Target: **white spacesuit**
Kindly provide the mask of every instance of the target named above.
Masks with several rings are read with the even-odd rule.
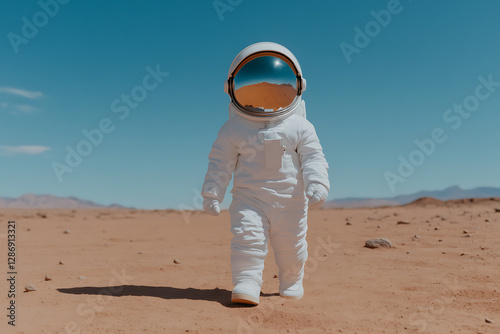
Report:
[[[220,130],[209,156],[209,164],[202,191],[204,208],[209,214],[218,215],[228,185],[234,171],[233,200],[229,209],[231,220],[231,231],[234,236],[231,243],[231,260],[233,285],[232,302],[258,305],[268,240],[270,240],[279,269],[280,295],[285,298],[300,299],[304,293],[302,285],[304,265],[308,255],[306,237],[308,207],[320,206],[326,199],[329,191],[328,166],[313,125],[305,118],[305,104],[301,97],[306,87],[298,61],[290,51],[279,44],[264,42],[251,45],[238,54],[230,68],[225,90],[232,97],[229,109],[230,118]]]

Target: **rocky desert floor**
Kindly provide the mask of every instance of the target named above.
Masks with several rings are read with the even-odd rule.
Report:
[[[352,333],[500,333],[500,211],[500,199],[482,199],[441,202],[430,199],[422,199],[408,206],[379,208],[318,210],[310,211],[308,238],[309,258],[306,269],[305,296],[301,301],[284,300],[278,296],[278,271],[271,251],[267,258],[260,306],[248,307],[231,304],[230,247],[229,216],[226,210],[217,218],[200,212],[154,211],[106,209],[93,210],[56,210],[10,209],[0,210],[0,262],[4,277],[1,281],[1,333]],[[7,224],[9,220],[16,221],[16,327],[8,325],[9,288],[7,261]],[[366,248],[365,241],[384,237],[392,242],[393,248]],[[24,292],[27,285],[32,285],[35,291]]]

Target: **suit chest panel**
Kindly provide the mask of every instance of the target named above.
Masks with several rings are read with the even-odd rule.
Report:
[[[296,151],[297,143],[278,127],[272,127],[260,126],[242,132],[237,145],[238,153],[240,154],[240,158],[247,161],[256,163],[258,162],[267,169],[278,170],[283,167],[283,159],[285,155],[297,154]]]

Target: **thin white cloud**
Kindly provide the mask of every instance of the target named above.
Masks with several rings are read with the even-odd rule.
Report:
[[[11,156],[21,154],[35,155],[40,154],[49,150],[50,150],[50,147],[33,145],[28,145],[24,146],[0,146],[0,155],[7,156]]]
[[[0,103],[0,107],[4,109],[14,115],[27,114],[31,114],[37,111],[39,109],[37,108],[27,104],[13,104],[5,102],[1,102],[3,103]]]
[[[24,104],[22,105],[15,105],[14,107],[18,112],[26,114],[30,114],[35,111],[38,110],[34,107],[29,105],[24,105]]]
[[[36,99],[42,97],[43,95],[41,92],[37,91],[29,91],[27,90],[10,87],[0,87],[0,92],[6,93],[23,97],[30,99]]]

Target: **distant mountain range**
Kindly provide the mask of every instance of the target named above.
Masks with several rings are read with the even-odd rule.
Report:
[[[323,208],[336,208],[340,207],[353,208],[366,207],[389,206],[405,205],[423,197],[430,197],[444,201],[451,200],[469,198],[479,198],[500,197],[500,188],[486,187],[482,187],[466,190],[456,186],[439,191],[421,191],[413,194],[401,195],[389,198],[346,198],[338,199],[326,202]]]
[[[486,187],[482,187],[466,190],[456,186],[440,191],[421,191],[413,194],[396,196],[389,198],[346,198],[338,199],[326,202],[323,208],[337,208],[341,207],[350,208],[405,205],[423,197],[430,197],[444,201],[451,200],[469,198],[483,198],[496,197],[500,198],[500,188]],[[25,194],[17,198],[10,198],[0,197],[0,209],[5,208],[49,208],[72,209],[103,208],[111,208],[134,209],[116,204],[108,205],[103,205],[87,200],[83,200],[73,196],[67,197],[61,197],[50,195]]]
[[[108,206],[95,203],[95,202],[80,199],[76,197],[59,197],[51,195],[46,195],[26,194],[16,198],[10,198],[0,197],[0,208],[49,208],[72,209],[95,208],[127,208],[117,204],[108,205]]]

